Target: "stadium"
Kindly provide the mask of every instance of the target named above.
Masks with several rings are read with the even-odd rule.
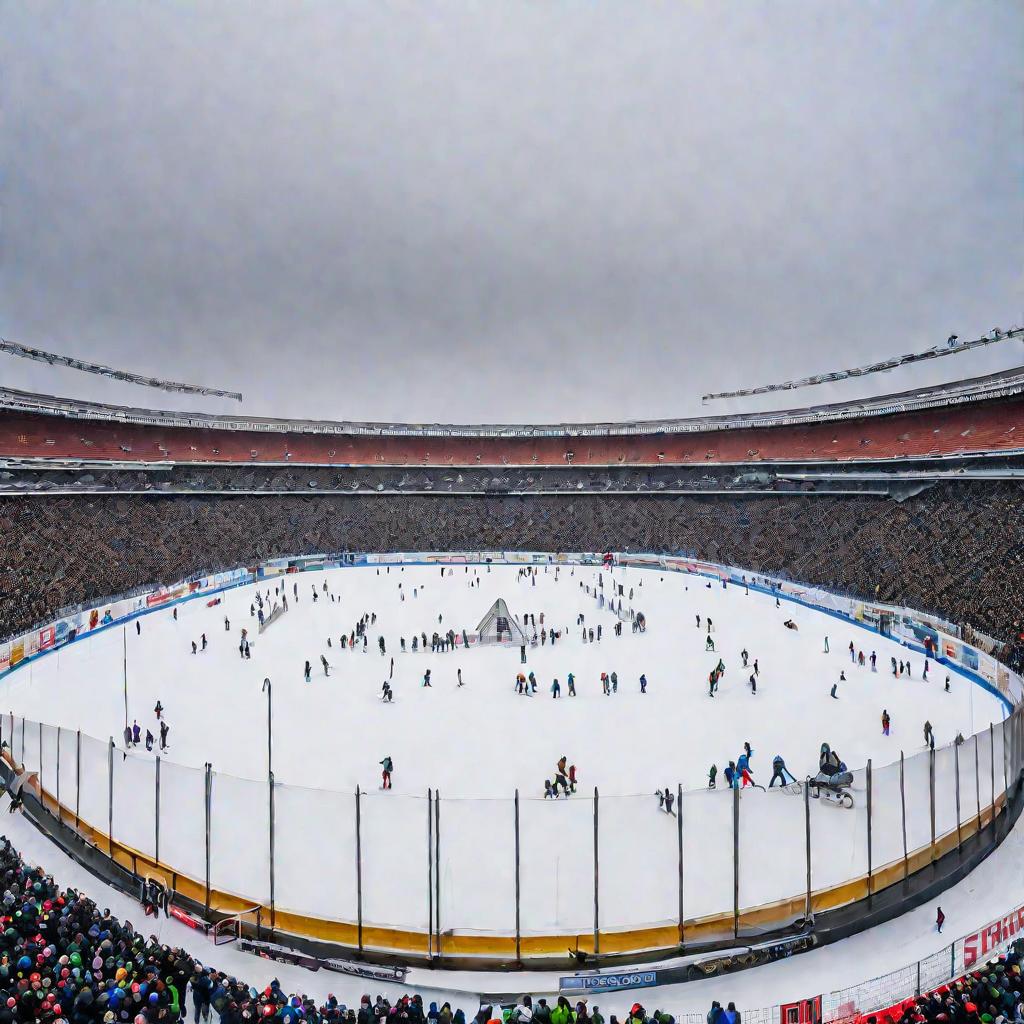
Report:
[[[565,971],[567,955],[585,977],[617,977],[652,963],[662,985],[794,956],[896,918],[962,881],[1013,833],[1021,803],[1020,430],[1024,429],[1024,374],[1010,370],[946,386],[776,413],[651,422],[483,427],[251,419],[114,406],[5,389],[0,395],[5,578],[1,610],[7,771],[26,773],[24,811],[51,840],[111,886],[136,897],[149,891],[213,939],[287,956],[390,969]],[[714,727],[736,751],[749,730],[762,765],[786,742],[788,787],[706,786],[705,759],[729,760],[685,729],[686,720],[711,720],[696,653],[713,644],[731,669],[748,643],[762,659],[752,698],[735,672],[711,693],[734,700]],[[596,700],[551,725],[546,704],[518,702],[512,684],[528,652],[546,698],[552,671],[592,689],[607,658],[630,682],[645,665],[651,694],[616,712],[607,735]],[[310,686],[310,615],[348,627],[340,606],[384,608],[369,657],[339,637]],[[580,763],[595,782],[547,803],[538,783],[582,723],[604,764]],[[692,758],[662,759],[656,776],[615,753],[623,714],[651,736],[650,708],[672,726],[654,745],[698,748]],[[424,606],[455,617],[451,654],[406,649],[405,599],[392,571]],[[483,731],[500,698],[514,736],[535,734],[537,750],[519,739],[485,783],[468,768],[493,752],[493,733],[476,750],[464,734]],[[819,742],[831,740],[849,761],[848,805],[813,785]],[[933,960],[937,984],[968,968],[978,952],[962,940]],[[468,690],[428,695],[419,682],[425,664],[440,678],[456,656]],[[851,673],[842,726],[819,709],[837,670]],[[355,715],[373,740],[354,760],[331,746]],[[390,793],[373,783],[379,753],[416,769]],[[154,697],[173,726],[171,743],[141,743],[130,722],[155,730]],[[523,602],[547,612],[552,644],[542,652]],[[880,701],[897,722],[896,743],[873,741]],[[494,600],[516,608],[494,636],[480,619]],[[866,697],[866,650],[879,657],[878,699]],[[424,729],[451,756],[413,758]],[[382,704],[376,693],[387,663],[398,704]],[[365,699],[331,722],[331,708],[361,687]],[[240,622],[256,653],[231,662]],[[778,666],[783,625],[804,633]],[[689,704],[658,704],[663,690],[687,688]],[[246,681],[224,701],[213,695],[232,674]],[[337,685],[322,705],[303,706],[308,691]],[[917,732],[926,716],[940,735],[922,748]],[[482,710],[454,703],[485,687]],[[278,587],[293,609],[276,625]],[[473,836],[496,846],[483,862]],[[557,857],[546,838],[556,833],[566,845]],[[795,744],[791,714],[804,718]]]
[[[77,5],[41,1],[4,8],[0,203],[0,1024],[980,1024],[1024,1024],[1024,328],[1020,326],[1024,148],[1020,127],[1022,10],[1010,4],[742,4],[426,2]]]

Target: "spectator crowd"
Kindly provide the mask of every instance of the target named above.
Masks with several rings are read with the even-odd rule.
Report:
[[[425,1005],[421,994],[406,995],[392,1002],[383,996],[362,995],[359,1006],[348,1007],[331,994],[324,1001],[285,992],[276,979],[260,990],[201,961],[192,954],[145,936],[72,888],[61,889],[51,875],[24,860],[6,837],[0,837],[0,928],[0,1024],[173,1024],[191,1019],[194,1023],[245,1024],[255,1021],[282,1024],[467,1024],[466,1012],[447,1003]],[[1024,940],[1018,940],[1006,954],[992,959],[956,981],[916,998],[909,998],[886,1011],[856,1016],[856,1024],[1021,1024],[1024,1020]],[[563,996],[551,999],[524,996],[511,1006],[481,1005],[470,1019],[471,1024],[605,1024],[605,1016],[585,998],[572,1003]],[[656,1009],[650,1014],[636,1001],[621,1024],[675,1024],[673,1015]],[[707,1015],[707,1024],[742,1024],[742,1015],[730,1001],[724,1009],[716,1000]],[[620,1024],[615,1015],[608,1015],[608,1024]]]
[[[0,639],[50,620],[60,609],[136,589],[280,556],[342,551],[449,550],[647,551],[680,553],[799,580],[870,600],[902,604],[969,625],[1008,644],[1002,656],[1018,667],[1024,665],[1024,517],[1020,516],[1024,490],[1017,482],[942,482],[902,501],[879,495],[788,495],[526,494],[517,496],[431,494],[203,495],[87,495],[0,499]]]

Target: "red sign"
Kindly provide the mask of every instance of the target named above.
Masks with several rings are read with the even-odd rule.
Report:
[[[203,926],[202,922],[175,906],[170,906],[169,911],[170,915],[174,917],[181,922],[194,930],[201,930]]]
[[[51,625],[39,631],[38,646],[38,650],[44,650],[54,646],[55,640],[55,627]]]
[[[1024,907],[1019,907],[1008,915],[989,923],[977,931],[964,937],[963,955],[965,968],[969,968],[980,960],[986,959],[990,954],[1011,941],[1016,936],[1024,933]]]

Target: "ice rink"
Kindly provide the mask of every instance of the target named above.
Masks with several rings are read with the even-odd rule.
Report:
[[[725,589],[692,575],[635,568],[604,571],[605,595],[621,583],[624,603],[646,614],[647,633],[613,636],[614,616],[583,589],[595,590],[599,571],[592,567],[539,570],[534,586],[512,566],[436,568],[349,568],[287,577],[226,592],[219,606],[196,600],[143,616],[139,635],[133,625],[102,632],[27,665],[1,682],[3,710],[120,743],[124,722],[124,638],[127,642],[128,718],[159,735],[153,708],[161,700],[170,729],[168,759],[259,780],[266,777],[266,696],[260,691],[265,676],[274,682],[274,775],[282,783],[347,791],[379,788],[381,758],[394,758],[394,793],[422,794],[431,786],[452,797],[539,796],[560,755],[576,765],[582,791],[598,787],[602,796],[651,794],[657,786],[703,788],[712,762],[721,769],[751,742],[755,780],[768,783],[773,755],[780,753],[795,776],[814,774],[821,742],[828,741],[851,767],[883,765],[924,748],[923,722],[932,722],[938,746],[1004,719],[1004,707],[995,697],[955,672],[933,664],[929,682],[922,681],[924,658],[893,641],[820,612],[733,585]],[[521,667],[518,646],[401,654],[399,638],[449,629],[472,632],[496,598],[504,598],[518,619],[528,612],[564,634],[559,642],[531,648]],[[287,586],[290,611],[259,637],[249,609],[256,589],[272,592]],[[364,613],[376,613],[365,652],[340,648],[340,639]],[[758,664],[757,695],[752,694],[739,656],[744,647]],[[536,674],[539,692],[529,698],[515,694],[518,671]],[[878,672],[850,663],[849,642],[859,651],[878,653]],[[709,698],[707,675],[721,657],[727,668],[716,697]],[[577,618],[582,612],[587,628],[603,627],[601,643],[582,643]],[[237,650],[241,627],[249,628],[252,658],[242,661]],[[618,673],[618,693],[602,695],[600,672]],[[893,679],[889,658],[911,661],[911,676]],[[696,628],[696,616],[713,621],[714,652],[705,651],[706,628]],[[393,704],[379,700],[393,658]],[[883,737],[879,718],[885,708],[892,718],[891,734]],[[195,656],[190,647],[205,631],[209,647]],[[577,697],[567,696],[568,673],[575,675]],[[562,696],[553,701],[549,687],[558,678]],[[312,682],[303,681],[304,661],[312,663]],[[647,694],[640,694],[640,673],[648,678]],[[796,621],[799,631],[783,628],[785,618]],[[378,636],[385,639],[387,656],[379,654]],[[842,671],[837,700],[829,696]],[[325,677],[320,654],[332,665]],[[421,685],[428,668],[432,686]]]
[[[707,767],[736,758],[750,741],[755,779],[767,784],[776,752],[799,778],[816,770],[820,742],[828,741],[854,770],[852,811],[811,800],[812,889],[819,893],[867,873],[866,761],[874,765],[874,872],[903,858],[899,754],[906,751],[907,849],[912,853],[931,844],[930,768],[921,727],[927,718],[936,729],[934,836],[952,835],[959,821],[970,828],[1003,787],[1004,749],[1000,701],[967,678],[939,666],[923,681],[924,656],[841,619],[738,586],[652,569],[565,567],[522,577],[515,566],[401,567],[351,568],[285,576],[257,584],[263,595],[287,586],[290,610],[258,637],[250,610],[257,585],[228,591],[214,607],[204,598],[154,613],[57,650],[5,677],[5,739],[52,795],[63,778],[61,801],[102,832],[111,816],[116,840],[197,880],[205,879],[204,764],[212,763],[209,885],[250,902],[268,902],[267,702],[262,680],[272,678],[277,908],[312,917],[351,922],[357,918],[355,786],[361,786],[362,904],[365,923],[426,933],[433,897],[439,926],[458,935],[511,935],[515,929],[514,792],[518,790],[522,935],[587,935],[594,927],[595,786],[600,792],[600,926],[604,931],[673,926],[682,906],[686,921],[732,913],[735,835],[741,908],[798,899],[805,893],[804,800],[788,790],[743,790],[735,819],[729,791],[706,789]],[[497,597],[563,637],[528,649],[524,667],[518,645],[412,653],[411,632],[473,631]],[[107,736],[122,750],[126,677],[129,720],[158,732],[153,706],[160,700],[172,730],[157,781],[155,755],[140,747],[108,761]],[[615,615],[594,596],[622,587],[623,606],[644,612],[647,632],[614,634]],[[578,767],[579,791],[568,799],[543,800],[543,784],[563,754]],[[427,787],[440,792],[439,882],[430,883]],[[684,789],[680,820],[659,812],[655,787]],[[367,653],[339,646],[364,614],[378,617],[368,628]],[[379,761],[388,754],[395,762],[394,791],[381,792]],[[850,663],[849,642],[878,658],[878,672]],[[708,696],[707,675],[721,657],[727,669],[716,697]],[[514,681],[519,671],[536,673],[538,693],[518,695]],[[912,674],[894,679],[888,661],[910,657]],[[618,693],[602,694],[600,672],[618,673]],[[238,657],[242,626],[252,634],[252,659]],[[394,703],[379,700],[394,657]],[[756,696],[746,684],[756,658],[759,670]],[[892,716],[891,736],[881,734],[881,709]],[[959,751],[948,745],[959,730],[969,740]],[[705,651],[709,615],[716,651]],[[583,643],[579,615],[596,641]],[[577,697],[568,696],[568,673],[575,674]],[[562,683],[560,699],[550,696],[553,677]],[[679,848],[686,868],[680,893]],[[746,647],[752,668],[739,668]]]

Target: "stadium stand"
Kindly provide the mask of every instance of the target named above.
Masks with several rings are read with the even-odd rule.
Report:
[[[429,495],[104,496],[90,495],[0,499],[0,529],[5,539],[0,567],[0,636],[8,636],[37,624],[67,605],[285,554],[385,550],[634,550],[678,552],[822,585],[830,589],[937,612],[1015,646],[1007,655],[1017,666],[1024,619],[1024,529],[1021,482],[943,482],[903,501],[876,495],[657,496],[644,494],[483,496]]]

